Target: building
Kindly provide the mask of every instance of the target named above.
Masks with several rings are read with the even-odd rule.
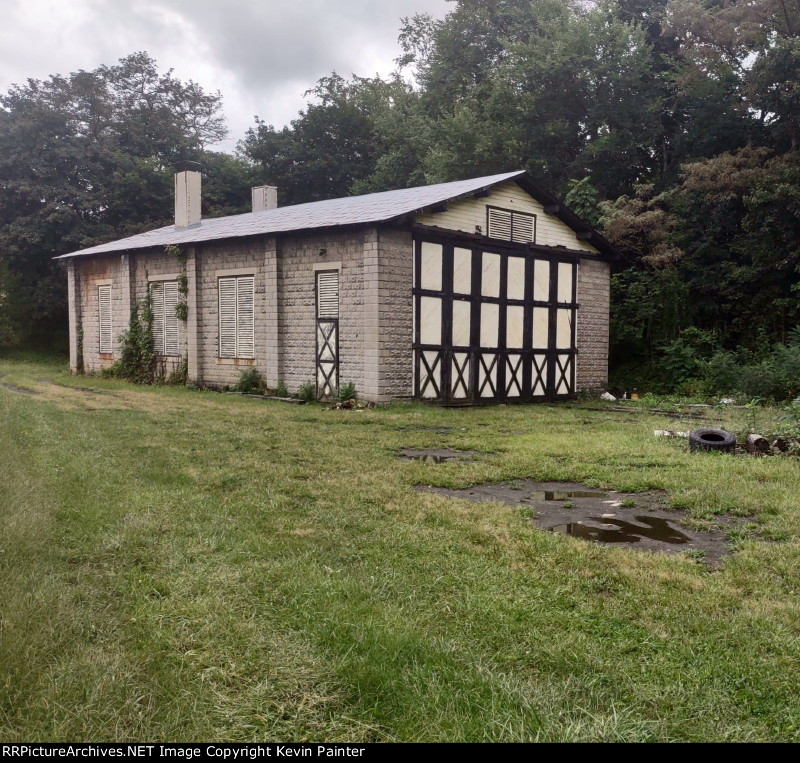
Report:
[[[278,208],[275,187],[254,188],[252,213],[200,220],[200,166],[186,161],[175,169],[175,225],[64,255],[69,285],[70,360],[73,371],[99,371],[119,357],[119,336],[127,327],[131,308],[151,290],[155,344],[168,370],[185,360],[190,381],[215,388],[235,384],[245,368],[256,368],[271,388],[284,383],[291,393],[312,382],[321,398],[333,396],[340,384],[353,382],[362,398],[378,401],[409,397],[446,403],[519,402],[568,398],[582,390],[602,390],[607,381],[611,244],[522,172]]]

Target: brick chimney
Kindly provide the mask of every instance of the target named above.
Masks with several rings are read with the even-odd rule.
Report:
[[[274,209],[278,207],[278,191],[277,187],[271,186],[252,187],[252,212],[259,212]]]
[[[179,230],[199,226],[201,222],[201,164],[191,161],[181,161],[174,166],[175,172],[175,225]]]

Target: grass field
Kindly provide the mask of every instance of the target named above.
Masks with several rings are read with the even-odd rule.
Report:
[[[686,442],[653,438],[653,429],[686,427],[638,410],[620,414],[587,404],[452,410],[401,404],[363,412],[331,411],[172,388],[144,389],[106,380],[70,378],[61,359],[0,359],[0,382],[40,393],[32,396],[0,386],[0,737],[3,741],[220,740],[238,741],[799,740],[800,727],[800,461],[789,458],[750,459],[686,453]],[[457,487],[522,477],[574,481],[623,490],[664,489],[670,503],[707,522],[720,512],[754,516],[731,535],[735,551],[716,572],[689,556],[663,556],[600,546],[535,529],[526,513],[498,504],[472,504],[412,490],[419,483]],[[443,447],[488,450],[497,457],[472,463],[435,465],[397,460],[400,447]],[[425,428],[452,427],[445,435]]]

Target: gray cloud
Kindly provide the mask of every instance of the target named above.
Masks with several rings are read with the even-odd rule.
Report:
[[[67,3],[54,3],[50,0],[2,0],[4,21],[0,29],[0,91],[15,82],[111,63],[130,52],[147,49],[163,68],[174,68],[178,77],[195,79],[208,89],[222,91],[232,138],[222,148],[230,149],[251,123],[254,113],[276,125],[287,124],[304,104],[302,94],[319,78],[335,70],[346,77],[353,73],[368,76],[391,71],[399,49],[396,42],[401,17],[424,11],[441,17],[449,9],[448,0],[233,0],[71,0]]]

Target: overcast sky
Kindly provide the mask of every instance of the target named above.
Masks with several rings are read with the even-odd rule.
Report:
[[[445,0],[0,0],[0,92],[17,82],[109,64],[130,53],[145,49],[156,59],[162,71],[172,67],[179,78],[196,80],[207,90],[221,90],[231,138],[219,148],[230,150],[253,122],[253,114],[279,127],[289,122],[305,102],[302,94],[333,69],[344,76],[386,74],[393,70],[401,17],[424,11],[441,18],[452,6]]]

